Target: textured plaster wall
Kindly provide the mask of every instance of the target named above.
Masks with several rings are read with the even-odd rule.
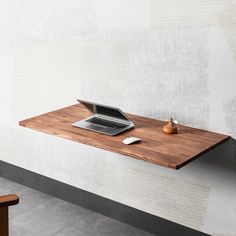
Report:
[[[92,192],[182,224],[218,236],[236,236],[236,144],[234,140],[216,149],[178,171],[172,170],[83,145],[18,127],[19,120],[74,103],[76,98],[80,98],[118,106],[127,111],[160,119],[166,119],[172,115],[183,124],[229,134],[236,139],[236,2],[227,0],[137,0],[89,0],[85,1],[47,0],[36,1],[22,0],[0,1],[0,159]]]

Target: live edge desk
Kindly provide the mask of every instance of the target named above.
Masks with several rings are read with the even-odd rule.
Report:
[[[175,169],[179,169],[196,158],[220,144],[228,140],[231,137],[211,132],[184,126],[180,126],[180,130],[179,134],[167,135],[162,132],[162,128],[165,122],[131,114],[126,114],[135,124],[135,128],[125,132],[116,136],[109,136],[78,128],[72,126],[73,123],[89,116],[90,114],[82,105],[78,104],[54,111],[19,122],[21,126],[29,128],[49,134],[61,137],[88,145],[103,149],[128,156],[155,164]],[[134,136],[143,139],[140,143],[129,145],[122,144],[122,140],[130,136]]]

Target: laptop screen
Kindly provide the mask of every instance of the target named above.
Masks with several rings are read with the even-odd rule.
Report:
[[[114,108],[102,106],[100,105],[96,105],[96,113],[109,116],[120,119],[127,120],[128,120],[119,110]]]
[[[124,115],[120,109],[107,106],[104,106],[100,104],[97,104],[90,102],[79,100],[78,101],[82,104],[89,110],[93,113],[95,113],[112,117],[129,121],[129,119]]]

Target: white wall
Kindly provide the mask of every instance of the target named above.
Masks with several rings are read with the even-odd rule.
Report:
[[[76,97],[118,106],[129,112],[160,119],[164,119],[173,116],[183,124],[228,134],[236,139],[236,2],[225,0],[138,0],[79,0],[44,0],[38,1],[20,0],[0,1],[0,159],[92,192],[213,235],[236,236],[236,189],[235,185],[236,169],[236,153],[235,144],[231,143],[225,144],[178,171],[172,170],[80,144],[19,127],[18,121],[25,118],[75,103]]]

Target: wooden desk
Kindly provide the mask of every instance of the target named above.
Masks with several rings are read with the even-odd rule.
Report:
[[[197,157],[229,139],[229,136],[193,128],[184,126],[180,126],[180,130],[179,134],[169,135],[163,133],[162,128],[165,122],[131,114],[127,114],[130,119],[135,123],[135,128],[116,136],[109,136],[78,128],[72,126],[72,123],[85,118],[91,114],[82,105],[78,104],[54,111],[22,121],[19,124],[24,127],[26,127],[49,134],[75,141],[92,146],[128,156],[155,164],[175,169],[178,169],[197,158]],[[122,144],[123,139],[130,136],[134,136],[143,139],[140,143],[129,145]]]

